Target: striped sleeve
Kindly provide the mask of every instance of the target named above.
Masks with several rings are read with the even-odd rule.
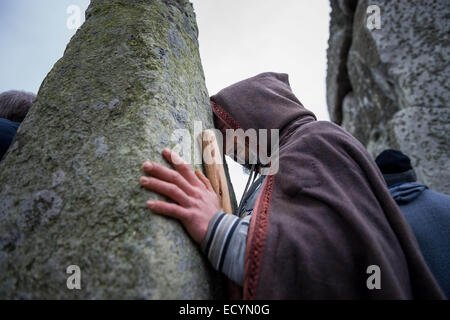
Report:
[[[223,273],[229,278],[242,286],[244,274],[244,257],[250,216],[242,219],[236,216],[219,211],[210,222],[206,236],[201,245],[202,251],[207,255],[208,259],[216,270]]]

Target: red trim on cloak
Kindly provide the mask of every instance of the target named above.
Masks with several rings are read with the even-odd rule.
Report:
[[[248,234],[247,245],[245,255],[244,274],[243,295],[244,299],[254,299],[255,296],[264,255],[264,250],[268,234],[269,224],[270,205],[271,201],[274,182],[274,175],[267,176],[267,178],[254,206],[255,210],[253,212]],[[240,129],[244,130],[232,116],[218,104],[211,100],[211,106],[214,114],[222,120],[226,124],[228,128],[236,130]]]
[[[253,211],[252,218],[248,234],[247,245],[245,256],[244,277],[244,284],[243,288],[244,292],[244,299],[254,299],[258,284],[261,267],[264,256],[264,251],[269,229],[269,221],[270,207],[275,176],[270,174],[267,178],[255,204],[256,210]]]
[[[240,129],[244,131],[246,130],[241,126],[238,123],[229,113],[218,104],[216,103],[212,100],[210,100],[210,103],[214,114],[224,122],[228,129],[236,130]],[[227,137],[225,129],[221,129],[221,130],[223,137]],[[246,138],[245,140],[245,144],[248,149],[249,146],[249,142]]]
[[[211,106],[214,113],[217,117],[218,117],[231,129],[237,130],[238,129],[242,129],[244,130],[232,116],[225,110],[220,106],[214,102],[215,101],[210,100]]]

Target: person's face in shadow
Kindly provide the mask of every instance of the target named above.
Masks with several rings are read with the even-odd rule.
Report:
[[[218,117],[214,115],[214,124],[216,129],[222,132],[223,142],[223,148],[222,152],[241,164],[247,167],[251,167],[251,165],[248,165],[249,161],[249,149],[247,145],[236,136],[234,136],[234,141],[227,144],[227,140],[226,129],[230,129],[223,120]]]

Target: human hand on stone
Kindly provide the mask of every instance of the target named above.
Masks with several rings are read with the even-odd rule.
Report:
[[[142,165],[142,169],[153,177],[148,177],[144,176],[140,178],[140,184],[145,188],[166,196],[177,203],[172,203],[164,201],[147,201],[147,206],[152,212],[163,215],[175,218],[181,221],[191,236],[197,243],[201,243],[206,235],[209,223],[212,218],[221,208],[219,199],[212,187],[210,182],[203,174],[200,170],[193,171],[190,165],[184,162],[178,154],[168,149],[164,149],[162,153],[167,160],[176,170],[171,169],[154,162],[146,162]]]

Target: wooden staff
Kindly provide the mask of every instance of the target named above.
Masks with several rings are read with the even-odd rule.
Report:
[[[227,181],[224,169],[222,154],[221,150],[219,148],[214,131],[210,130],[206,130],[202,132],[202,148],[203,162],[207,178],[209,179],[214,190],[219,197],[221,202],[222,208],[225,213],[232,214],[232,209]]]
[[[202,149],[203,163],[207,178],[209,179],[214,190],[220,199],[223,211],[228,214],[232,214],[232,209],[227,181],[224,168],[223,161],[222,152],[219,148],[214,131],[210,130],[206,130],[202,132]],[[240,287],[230,280],[228,280],[227,283],[228,295],[231,300],[238,300],[242,299],[242,288]]]

